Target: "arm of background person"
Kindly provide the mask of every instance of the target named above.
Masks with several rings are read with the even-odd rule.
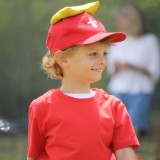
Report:
[[[147,68],[140,67],[129,63],[121,62],[115,61],[117,62],[114,62],[115,69],[115,73],[119,71],[119,70],[126,69],[127,69],[127,68],[131,70],[135,70],[142,73],[143,74],[148,75],[146,76],[151,76],[150,73]]]

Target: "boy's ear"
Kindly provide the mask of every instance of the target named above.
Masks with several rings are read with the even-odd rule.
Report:
[[[64,67],[66,66],[67,62],[67,60],[65,56],[64,55],[63,51],[59,50],[55,52],[54,56],[55,60],[59,65],[59,66]]]

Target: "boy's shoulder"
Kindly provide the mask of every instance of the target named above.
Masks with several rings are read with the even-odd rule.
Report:
[[[100,96],[103,96],[107,98],[109,98],[115,100],[121,100],[119,99],[108,92],[103,89],[98,88],[94,88],[92,89],[97,91],[95,92],[99,92],[97,93],[102,95]]]
[[[54,98],[54,94],[56,90],[57,89],[52,89],[46,92],[40,96],[34,99],[31,103],[30,107],[35,108],[42,106],[46,106],[47,104],[51,103]]]
[[[54,94],[54,92],[57,90],[55,89],[51,89],[49,90],[40,96],[35,99],[37,102],[44,102],[50,100]]]
[[[104,100],[108,101],[112,104],[114,105],[115,104],[119,104],[123,102],[118,98],[112,95],[106,91],[102,89],[96,89],[98,93],[100,96],[98,97],[100,97]]]

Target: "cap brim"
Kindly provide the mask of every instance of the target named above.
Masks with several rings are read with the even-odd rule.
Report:
[[[76,44],[76,45],[85,44],[89,44],[100,41],[101,40],[107,38],[111,38],[111,42],[116,43],[116,42],[120,42],[126,39],[126,35],[122,32],[111,32],[109,33],[100,33],[90,37],[77,43]]]

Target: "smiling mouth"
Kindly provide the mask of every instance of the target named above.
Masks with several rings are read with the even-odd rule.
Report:
[[[104,70],[102,69],[90,69],[93,71],[102,72]]]

